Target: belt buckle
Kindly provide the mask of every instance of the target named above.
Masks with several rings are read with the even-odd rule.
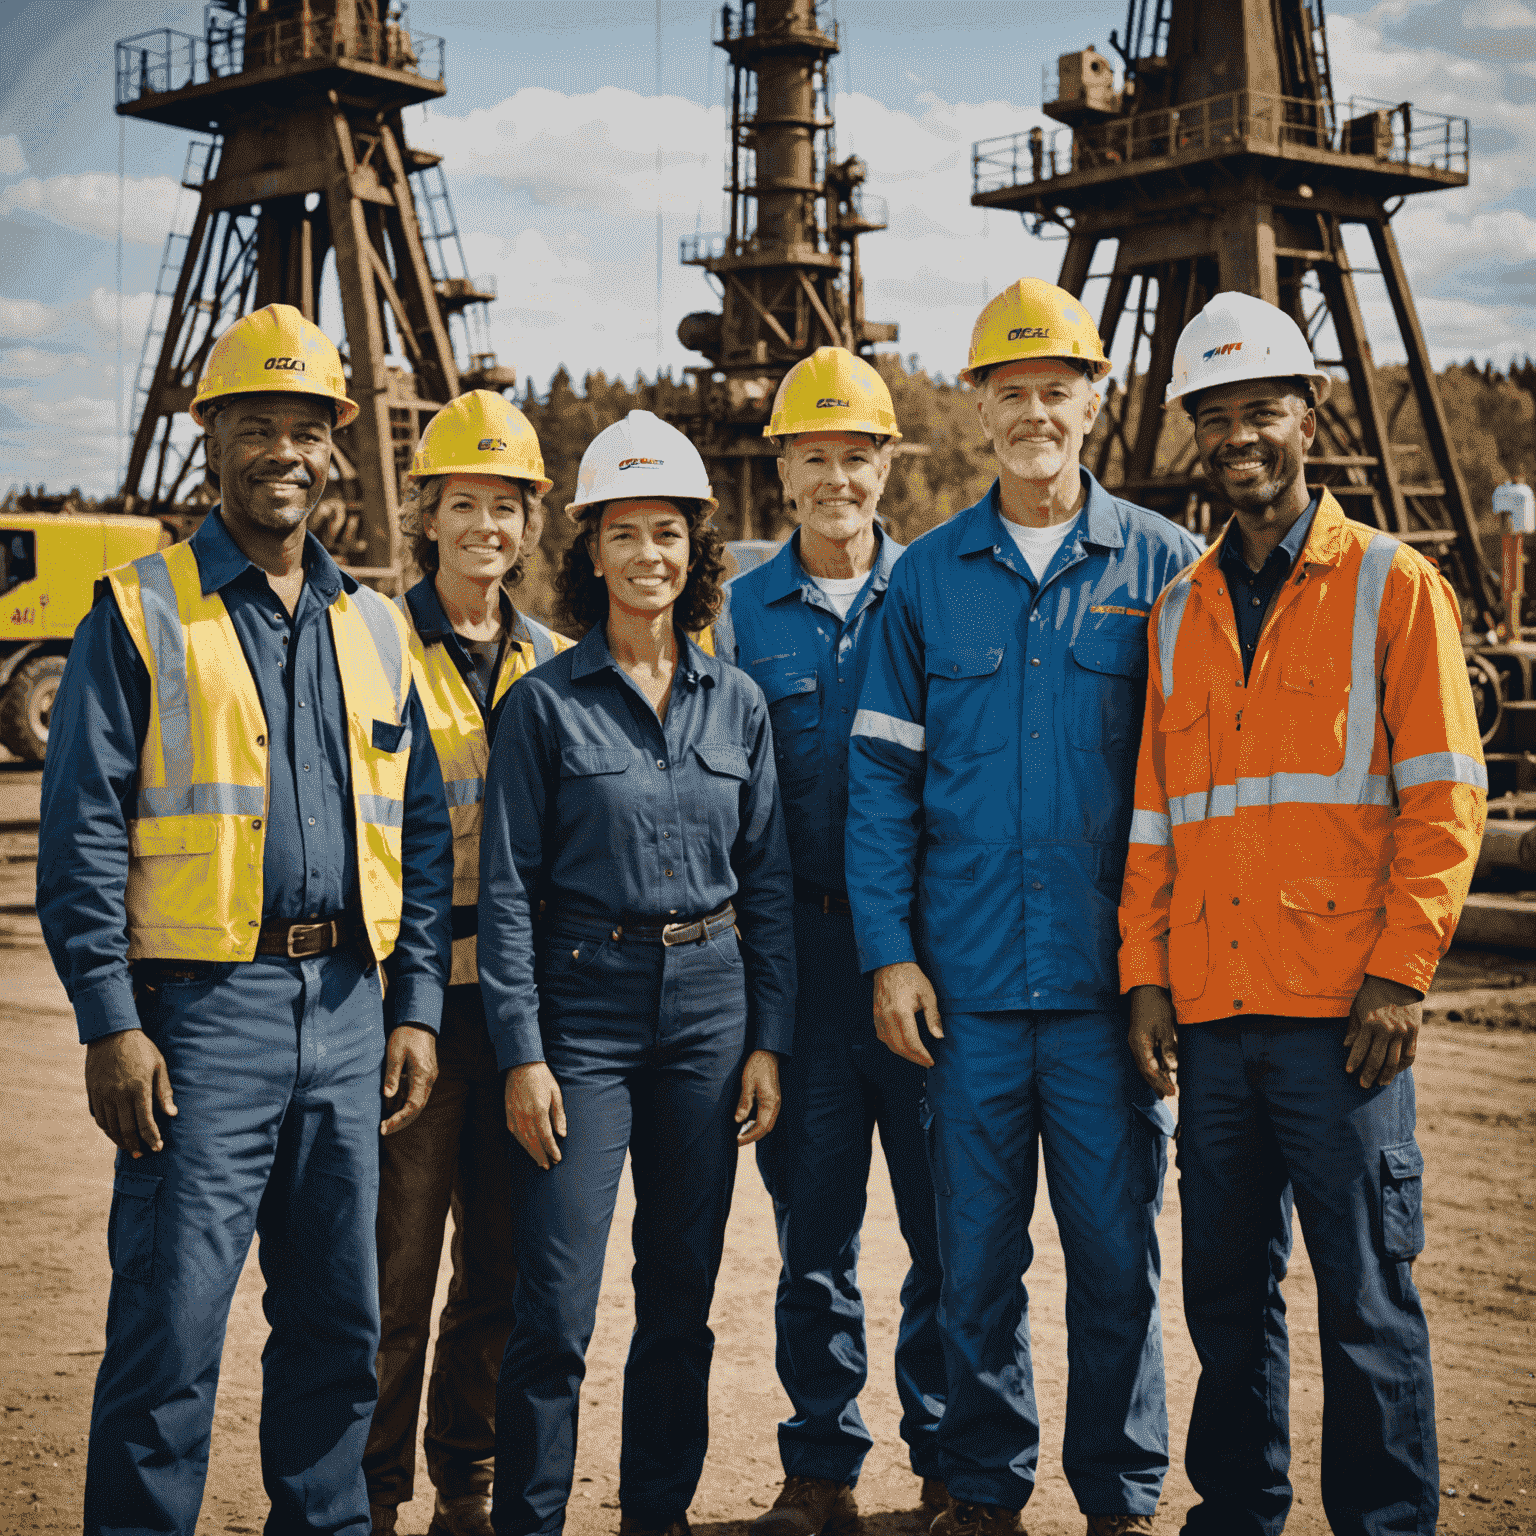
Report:
[[[692,923],[672,923],[663,925],[661,939],[663,947],[673,947],[688,942],[687,931],[697,925]]]
[[[313,936],[323,936],[326,930],[332,930],[333,942],[331,947],[335,948],[334,933],[336,926],[335,920],[310,924],[294,924],[289,929],[286,941],[286,958],[306,958],[321,953],[321,948],[307,949],[296,948],[296,943],[304,942]]]

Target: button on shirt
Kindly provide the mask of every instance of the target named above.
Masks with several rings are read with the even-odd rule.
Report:
[[[714,625],[716,653],[732,659],[760,685],[768,702],[794,875],[839,894],[845,890],[844,834],[847,815],[849,739],[879,612],[892,571],[905,548],[876,526],[877,548],[872,568],[843,620],[799,561],[799,530],[772,559],[728,584],[726,608]]]
[[[546,901],[548,923],[563,913],[603,922],[691,920],[732,901],[737,911],[746,981],[749,1047],[787,1054],[792,1040],[795,981],[790,868],[764,698],[746,675],[684,640],[664,726],[632,680],[613,662],[602,626],[528,675],[506,694],[487,772],[481,852],[478,957],[489,1030],[502,1069],[543,1059],[534,971],[532,904]]]
[[[1252,571],[1243,552],[1243,540],[1235,516],[1229,523],[1223,537],[1219,561],[1232,601],[1244,670],[1244,682],[1248,681],[1265,614],[1275,593],[1289,575],[1304,545],[1318,507],[1318,497],[1314,495],[1308,506],[1266,560],[1258,572]]]
[[[263,921],[318,921],[360,911],[346,707],[327,610],[343,591],[357,590],[312,535],[305,540],[306,579],[291,617],[260,569],[238,548],[215,509],[192,538],[203,589],[222,596],[256,685],[271,741],[263,868]],[[139,757],[151,716],[148,672],[113,600],[99,601],[77,630],[51,719],[39,852],[39,915],[77,1014],[82,1040],[137,1025],[127,970],[124,889],[128,860],[126,823],[135,811]],[[393,1018],[437,1028],[448,955],[447,908],[451,900],[452,838],[435,750],[413,684],[405,710],[411,735],[403,837],[405,899],[399,940],[388,966]],[[81,825],[93,827],[92,838],[78,837]]]

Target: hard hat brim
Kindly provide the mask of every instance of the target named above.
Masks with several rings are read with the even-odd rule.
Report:
[[[463,475],[487,476],[534,485],[538,495],[546,494],[553,486],[554,482],[550,479],[527,474],[513,474],[481,462],[444,465],[421,471],[410,470],[405,477],[416,482],[440,476]]]
[[[903,441],[903,434],[892,426],[888,428],[872,423],[864,423],[829,425],[825,422],[815,422],[775,429],[771,423],[763,429],[763,437],[775,441],[788,440],[814,433],[848,433],[859,434],[881,439],[890,444],[895,444]]]
[[[980,389],[985,381],[976,377],[979,373],[1015,362],[1055,361],[1079,368],[1086,365],[1092,368],[1092,373],[1086,376],[1090,383],[1099,384],[1111,373],[1113,365],[1109,358],[1100,359],[1052,351],[1040,353],[1029,353],[984,361],[960,370],[958,377],[970,387]]]
[[[274,394],[299,394],[326,401],[335,409],[334,432],[351,425],[361,411],[357,403],[344,396],[336,396],[324,391],[292,388],[270,380],[257,387],[222,388],[205,396],[201,394],[193,400],[188,408],[191,419],[200,428],[204,427],[203,410],[208,405],[246,395],[265,393]]]
[[[1190,396],[1235,383],[1251,382],[1268,378],[1305,378],[1312,386],[1315,406],[1320,406],[1328,399],[1334,382],[1332,376],[1318,369],[1298,369],[1293,372],[1277,373],[1271,367],[1262,366],[1250,369],[1237,369],[1225,374],[1220,378],[1208,380],[1179,389],[1172,380],[1167,387],[1163,404],[1166,410]]]
[[[695,503],[712,516],[719,508],[718,499],[712,496],[702,497],[657,493],[657,494],[620,497],[608,497],[588,502],[566,504],[564,511],[573,524],[580,525],[594,512],[614,502],[624,500],[661,500],[675,503],[680,502]]]

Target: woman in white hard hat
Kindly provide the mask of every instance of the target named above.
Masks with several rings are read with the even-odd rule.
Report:
[[[454,837],[453,954],[437,1048],[439,1076],[433,1098],[409,1137],[382,1143],[377,1238],[382,1323],[378,1397],[364,1460],[374,1536],[394,1530],[397,1505],[412,1500],[417,1426],[433,1301],[448,1209],[454,1211],[453,1278],[441,1316],[427,1401],[426,1462],[435,1493],[434,1526],[446,1536],[481,1536],[489,1531],[496,1367],[512,1325],[511,1152],[476,973],[478,862],[483,785],[495,707],[514,681],[571,643],[514,608],[509,593],[521,577],[524,553],[539,537],[541,497],[549,487],[535,430],[519,410],[499,394],[479,389],[453,400],[429,421],[409,470],[411,486],[400,521],[422,579],[404,597],[415,678],[444,778]]]
[[[683,1532],[707,1447],[708,1320],[739,1148],[769,1133],[779,1109],[778,1060],[793,1039],[794,987],[790,867],[764,694],[744,673],[711,657],[691,639],[719,610],[723,549],[708,519],[715,506],[700,455],[678,430],[640,410],[600,433],[584,453],[571,512],[578,528],[559,580],[564,604],[585,638],[508,694],[487,777],[481,864],[479,962],[490,1033],[505,1080],[507,1123],[525,1153],[513,1157],[517,1316],[498,1380],[494,1523],[499,1536],[560,1530],[572,1480],[578,1400],[618,1181],[628,1151],[633,1163],[636,1320],[626,1371],[619,1495],[624,1536]]]

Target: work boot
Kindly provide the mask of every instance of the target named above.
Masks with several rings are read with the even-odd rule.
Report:
[[[790,1475],[786,1479],[773,1507],[751,1523],[751,1536],[853,1536],[859,1529],[859,1515],[852,1487],[831,1480]]]
[[[1151,1516],[1140,1514],[1117,1513],[1115,1514],[1089,1515],[1087,1521],[1086,1536],[1134,1536],[1138,1533],[1149,1533],[1154,1531]]]
[[[370,1504],[371,1536],[394,1536],[397,1520],[397,1510],[395,1506],[382,1506]]]
[[[471,1494],[446,1498],[439,1492],[435,1498],[433,1519],[427,1536],[493,1536],[491,1521],[491,1499],[489,1494]]]
[[[947,1486],[939,1477],[923,1477],[921,1486],[920,1506],[937,1514],[947,1510],[951,1501]]]
[[[620,1536],[691,1536],[690,1528],[685,1515],[664,1526],[648,1525],[631,1516],[621,1514]]]
[[[1028,1536],[1022,1525],[1019,1512],[1002,1507],[965,1502],[952,1497],[949,1506],[935,1518],[930,1527],[930,1536]]]

